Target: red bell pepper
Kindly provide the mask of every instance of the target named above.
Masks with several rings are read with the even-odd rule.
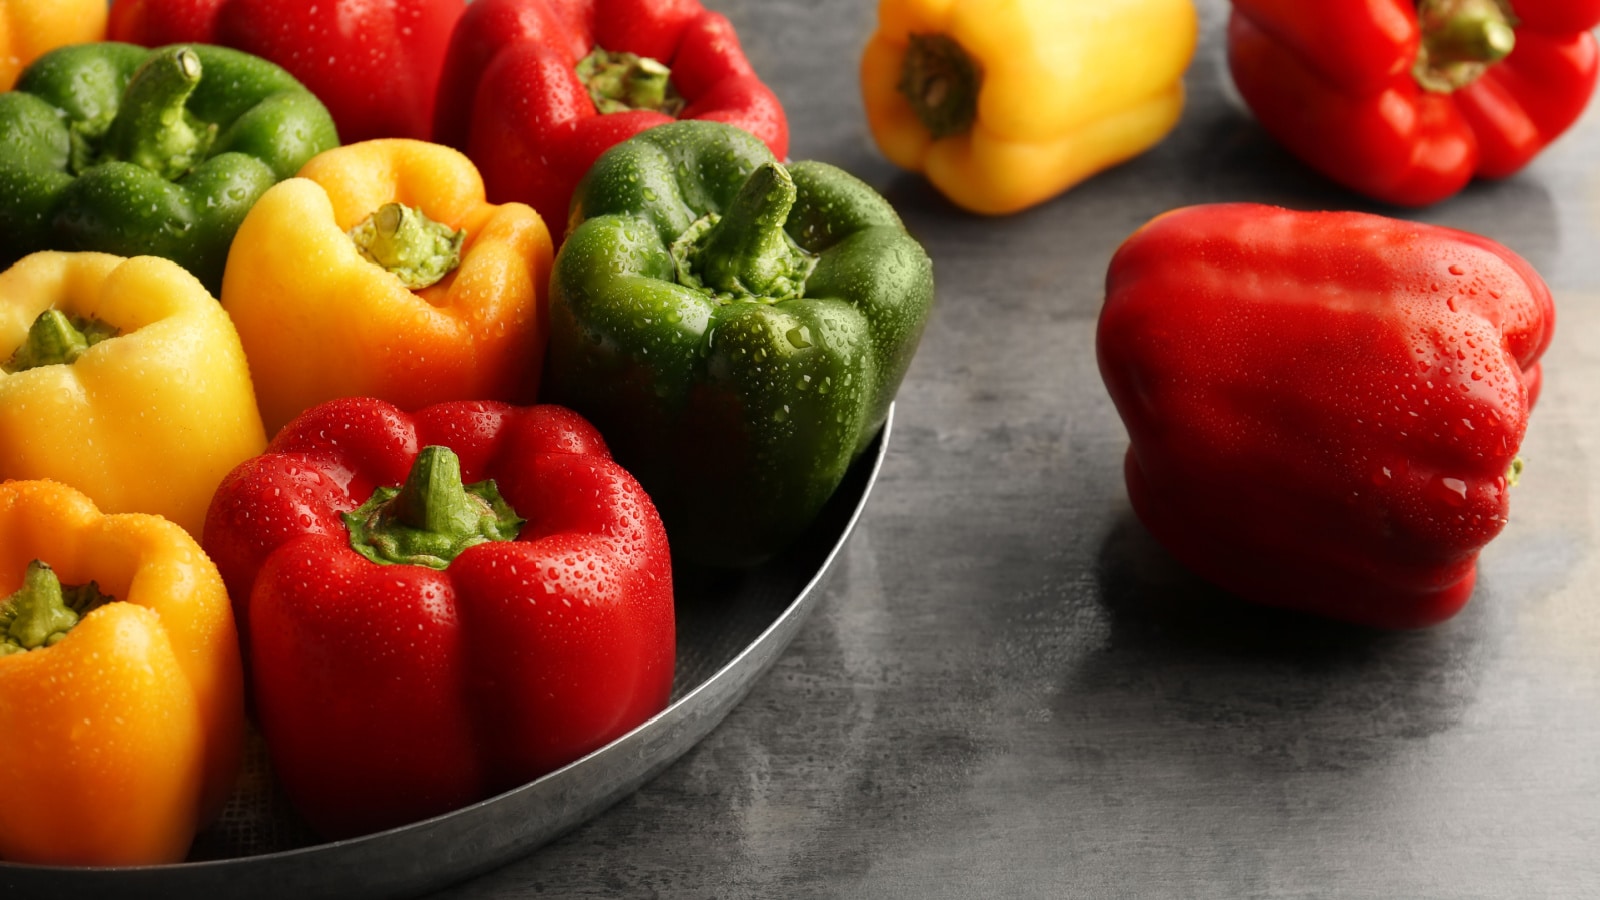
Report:
[[[113,0],[108,29],[109,39],[151,46],[190,42],[220,44],[264,57],[290,72],[322,101],[331,114],[344,144],[384,137],[405,137],[426,140],[431,136],[434,98],[450,34],[467,0],[302,0],[290,4],[275,0]]]
[[[603,151],[643,130],[680,118],[715,120],[743,128],[763,141],[780,160],[788,154],[788,125],[778,98],[759,79],[744,55],[732,25],[724,16],[704,9],[697,0],[475,0],[462,17],[453,36],[441,79],[435,117],[434,140],[463,150],[480,167],[492,202],[525,202],[540,212],[558,245],[564,235],[572,189]]]
[[[1160,543],[1192,572],[1248,600],[1377,627],[1418,627],[1445,620],[1468,602],[1480,550],[1505,526],[1517,455],[1540,384],[1540,356],[1552,339],[1552,297],[1535,270],[1505,247],[1469,233],[1359,213],[1302,213],[1246,203],[1184,208],[1158,217],[1132,235],[1111,260],[1097,338],[1100,371],[1131,438],[1124,471],[1133,509]]]
[[[1229,60],[1235,84],[1266,130],[1301,160],[1333,180],[1372,198],[1404,206],[1423,206],[1454,195],[1476,175],[1498,179],[1519,171],[1578,118],[1594,90],[1600,59],[1591,29],[1600,23],[1600,0],[1372,0],[1360,3],[1289,0],[1234,0],[1229,32]]]
[[[264,454],[237,467],[219,488],[207,517],[204,545],[222,573],[246,634],[255,709],[277,774],[308,823],[330,838],[369,832],[447,811],[557,768],[627,732],[666,705],[674,673],[674,616],[669,553],[664,530],[650,500],[631,476],[612,461],[599,434],[577,414],[560,407],[455,401],[407,414],[380,400],[348,397],[311,408],[277,435]]]

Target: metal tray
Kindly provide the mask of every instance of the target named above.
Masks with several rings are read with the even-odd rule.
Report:
[[[672,700],[665,710],[611,744],[521,787],[450,813],[378,833],[330,843],[317,843],[272,783],[261,744],[255,740],[240,787],[219,821],[197,837],[189,862],[164,866],[81,868],[0,863],[0,896],[9,900],[99,898],[294,898],[298,900],[414,897],[493,869],[529,852],[597,814],[645,783],[708,734],[772,665],[821,596],[820,587],[858,519],[881,467],[893,418],[892,406],[889,418],[811,529],[793,548],[759,568],[737,571],[676,567],[678,658]]]

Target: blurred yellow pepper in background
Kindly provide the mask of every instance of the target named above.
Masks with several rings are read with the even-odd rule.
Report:
[[[106,37],[108,9],[106,0],[0,0],[0,91],[10,91],[23,69],[44,52],[63,45],[101,41]]]
[[[878,29],[865,49],[860,72],[867,118],[878,147],[898,166],[924,174],[949,200],[972,212],[995,215],[1015,212],[1042,202],[1102,170],[1144,152],[1167,135],[1177,123],[1184,103],[1182,77],[1196,49],[1198,22],[1192,0],[880,0]]]

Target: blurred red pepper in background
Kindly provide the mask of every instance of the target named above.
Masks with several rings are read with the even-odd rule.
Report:
[[[524,202],[540,213],[558,246],[565,233],[572,189],[603,151],[646,129],[678,119],[706,119],[740,127],[762,140],[780,161],[788,153],[788,126],[779,100],[750,67],[728,18],[704,9],[697,0],[479,0],[470,4],[454,33],[440,82],[433,140],[464,150],[482,171],[491,202]]]
[[[437,83],[450,35],[465,6],[465,0],[301,0],[289,4],[278,0],[113,0],[108,28],[108,39],[150,46],[198,42],[224,45],[264,57],[287,70],[323,102],[333,116],[343,144],[384,137],[430,138]]]
[[[1475,175],[1504,178],[1520,170],[1579,117],[1593,93],[1600,62],[1592,29],[1600,24],[1600,0],[1370,0],[1362,3],[1293,0],[1234,0],[1229,32],[1229,60],[1234,82],[1266,130],[1297,157],[1333,180],[1374,199],[1405,206],[1428,205],[1458,193]]]

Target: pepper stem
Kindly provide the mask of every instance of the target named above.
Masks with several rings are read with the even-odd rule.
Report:
[[[783,227],[797,198],[797,189],[787,169],[771,161],[758,167],[745,181],[724,214],[708,216],[693,225],[671,248],[678,263],[678,282],[723,298],[753,298],[773,301],[802,297],[806,279],[815,265],[815,259],[792,242]]]
[[[80,620],[84,614],[112,599],[100,593],[95,583],[73,587],[64,587],[50,566],[37,558],[29,563],[20,589],[0,601],[0,657],[50,646],[60,641]]]
[[[611,52],[597,47],[576,65],[576,73],[601,114],[638,110],[657,111],[675,118],[687,104],[670,81],[670,67],[654,59],[627,52]]]
[[[348,232],[363,257],[396,276],[408,289],[418,290],[435,284],[459,266],[466,233],[434,220],[418,209],[396,202],[385,204]]]
[[[203,159],[217,132],[216,124],[199,122],[184,106],[202,78],[202,63],[192,47],[180,45],[157,51],[134,72],[125,90],[118,110],[105,135],[102,158],[132,162],[168,180],[181,177]]]
[[[31,325],[26,339],[3,366],[5,371],[12,374],[43,366],[73,363],[91,346],[115,334],[114,330],[97,321],[79,322],[57,309],[51,308],[42,312]]]
[[[1492,65],[1507,57],[1516,46],[1515,20],[1508,7],[1499,0],[1418,0],[1417,7],[1422,38],[1412,75],[1425,90],[1440,93],[1448,93],[1470,85]]]
[[[445,446],[423,447],[402,487],[379,487],[362,507],[343,515],[354,551],[379,564],[413,564],[442,570],[466,548],[485,542],[514,540],[523,522],[503,498],[492,480],[463,485],[458,455]]]
[[[977,101],[983,78],[981,67],[956,41],[944,34],[912,34],[902,66],[898,89],[908,101],[919,119],[936,140],[969,132],[977,118]]]

